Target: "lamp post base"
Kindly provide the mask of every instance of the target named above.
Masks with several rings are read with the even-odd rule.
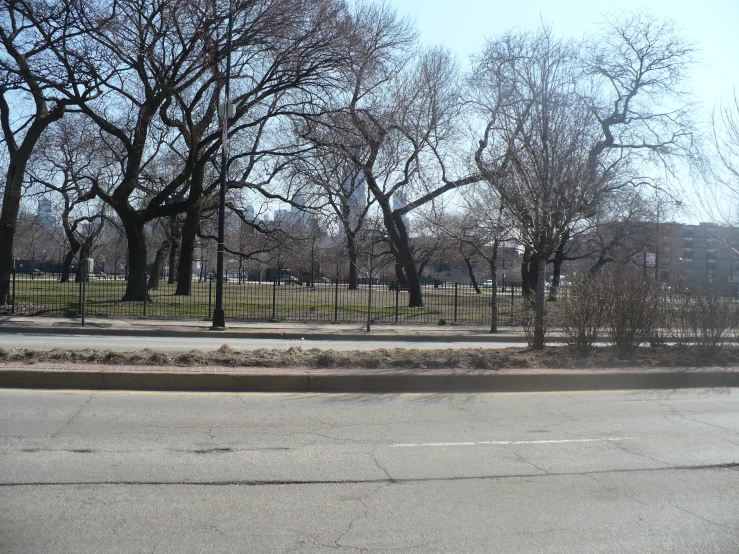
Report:
[[[215,309],[213,315],[213,321],[212,325],[210,329],[213,330],[225,330],[226,327],[225,322],[225,314],[223,309]]]

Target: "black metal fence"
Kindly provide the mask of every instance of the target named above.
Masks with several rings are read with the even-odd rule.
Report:
[[[408,308],[408,290],[392,290],[386,285],[359,284],[357,290],[350,290],[348,284],[339,281],[299,285],[273,281],[263,282],[230,280],[224,283],[224,309],[227,320],[345,322],[359,323],[367,321],[368,309],[373,323],[422,324],[437,324],[443,321],[449,324],[491,325],[493,288],[480,288],[479,293],[468,283],[448,283],[422,286],[423,307]],[[121,302],[127,283],[122,276],[89,277],[78,282],[60,283],[55,275],[14,275],[9,310],[12,314],[41,316],[174,319],[211,319],[215,301],[215,283],[213,279],[192,281],[190,295],[174,296],[176,285],[163,283],[155,290],[149,291],[149,301]],[[498,325],[513,324],[514,316],[521,301],[519,287],[497,287]]]

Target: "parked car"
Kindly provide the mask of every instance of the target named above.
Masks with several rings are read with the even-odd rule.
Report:
[[[281,279],[281,283],[285,285],[298,286],[302,286],[303,282],[293,276],[283,276]]]
[[[315,283],[328,283],[332,282],[326,277],[316,277],[318,278],[314,278],[313,281]]]
[[[493,286],[493,281],[489,279],[483,282],[482,285],[485,288],[492,288]]]

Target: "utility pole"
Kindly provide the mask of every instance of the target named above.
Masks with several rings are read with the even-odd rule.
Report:
[[[222,148],[219,205],[218,240],[217,252],[216,291],[216,299],[213,317],[212,329],[225,329],[225,315],[223,307],[224,250],[225,234],[225,200],[227,180],[228,146],[228,119],[234,115],[230,100],[231,41],[233,24],[232,19],[232,8],[229,0],[228,9],[227,57],[225,80],[225,99],[221,115],[222,127]]]
[[[660,204],[659,199],[658,198],[657,204],[656,217],[657,215],[656,224],[656,228],[655,251],[655,282],[658,282],[659,278],[659,244],[660,240],[659,233]]]

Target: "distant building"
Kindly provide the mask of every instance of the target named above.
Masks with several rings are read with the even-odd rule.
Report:
[[[252,205],[251,204],[247,204],[244,208],[243,215],[247,222],[254,222],[255,220],[255,211]]]
[[[348,196],[349,214],[349,225],[353,228],[357,226],[362,212],[366,206],[367,201],[366,194],[366,184],[363,173],[359,172],[350,177],[348,177],[342,187],[346,196]]]
[[[407,196],[404,191],[398,190],[392,197],[392,204],[393,210],[397,210],[402,208],[408,205],[408,201]],[[409,225],[409,218],[407,214],[402,216],[402,219],[407,229]]]
[[[56,226],[56,219],[52,212],[52,204],[51,200],[45,197],[38,197],[38,213],[37,215],[39,223],[44,230],[50,231]]]
[[[274,223],[279,224],[294,228],[309,228],[313,218],[313,214],[303,210],[298,207],[293,205],[288,209],[280,209],[274,210]],[[302,195],[297,194],[292,200],[299,206],[306,206],[306,198]]]
[[[735,227],[727,227],[705,222],[695,225],[681,224],[671,222],[660,224],[653,257],[645,256],[647,271],[652,270],[662,280],[667,280],[676,275],[683,274],[698,283],[709,283],[726,293],[736,294],[739,290],[739,229]]]

